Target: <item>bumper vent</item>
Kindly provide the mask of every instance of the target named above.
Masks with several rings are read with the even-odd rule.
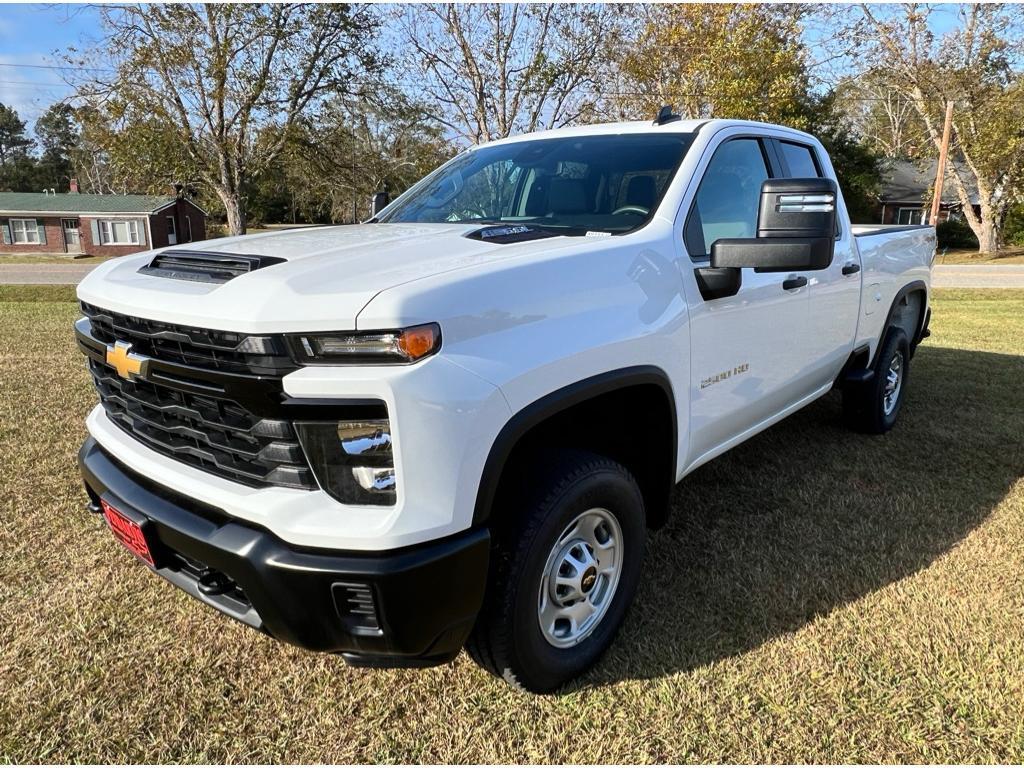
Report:
[[[139,273],[174,279],[213,283],[223,283],[247,273],[285,261],[276,257],[172,250],[160,253],[147,265],[139,269]]]
[[[336,582],[331,586],[337,612],[347,629],[353,634],[372,635],[376,636],[382,634],[378,619],[372,589],[368,584],[341,582]]]

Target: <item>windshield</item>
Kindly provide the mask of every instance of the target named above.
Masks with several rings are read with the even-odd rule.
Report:
[[[647,133],[539,139],[489,146],[465,152],[434,172],[399,199],[379,220],[383,222],[521,223],[577,234],[593,231],[620,233],[638,228],[649,221],[692,141],[692,134],[655,134]]]

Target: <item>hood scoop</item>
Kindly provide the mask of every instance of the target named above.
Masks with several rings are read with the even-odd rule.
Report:
[[[502,224],[489,226],[466,234],[467,238],[495,244],[503,244],[516,243],[559,236],[559,233],[550,230],[532,227],[527,224]]]
[[[244,274],[275,264],[282,263],[284,259],[275,257],[179,250],[169,250],[156,255],[151,262],[138,270],[139,273],[172,279],[186,280],[196,282],[225,283]]]

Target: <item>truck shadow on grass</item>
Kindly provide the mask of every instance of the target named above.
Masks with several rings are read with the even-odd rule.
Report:
[[[586,686],[626,679],[646,679],[697,667],[757,648],[766,641],[799,628],[819,616],[925,568],[984,521],[1024,471],[1024,357],[924,345],[913,360],[908,395],[898,425],[886,436],[864,436],[847,431],[841,422],[840,398],[836,392],[696,471],[676,489],[670,523],[650,536],[641,588],[621,634],[601,664],[581,683]]]

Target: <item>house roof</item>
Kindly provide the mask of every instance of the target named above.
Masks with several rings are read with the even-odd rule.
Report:
[[[177,198],[173,196],[135,195],[107,195],[68,193],[48,194],[40,193],[0,192],[0,213],[8,214],[12,213],[97,214],[137,214],[146,215],[154,213],[174,203]]]
[[[937,159],[933,159],[924,164],[901,160],[888,160],[883,167],[881,189],[879,195],[880,201],[884,203],[907,202],[922,203],[930,200],[930,191],[936,177]],[[952,177],[952,168],[947,166],[943,185],[942,204],[959,204],[960,201]],[[979,202],[977,190],[972,174],[960,164],[956,164],[961,171],[960,176],[964,181],[972,204],[976,206]]]

